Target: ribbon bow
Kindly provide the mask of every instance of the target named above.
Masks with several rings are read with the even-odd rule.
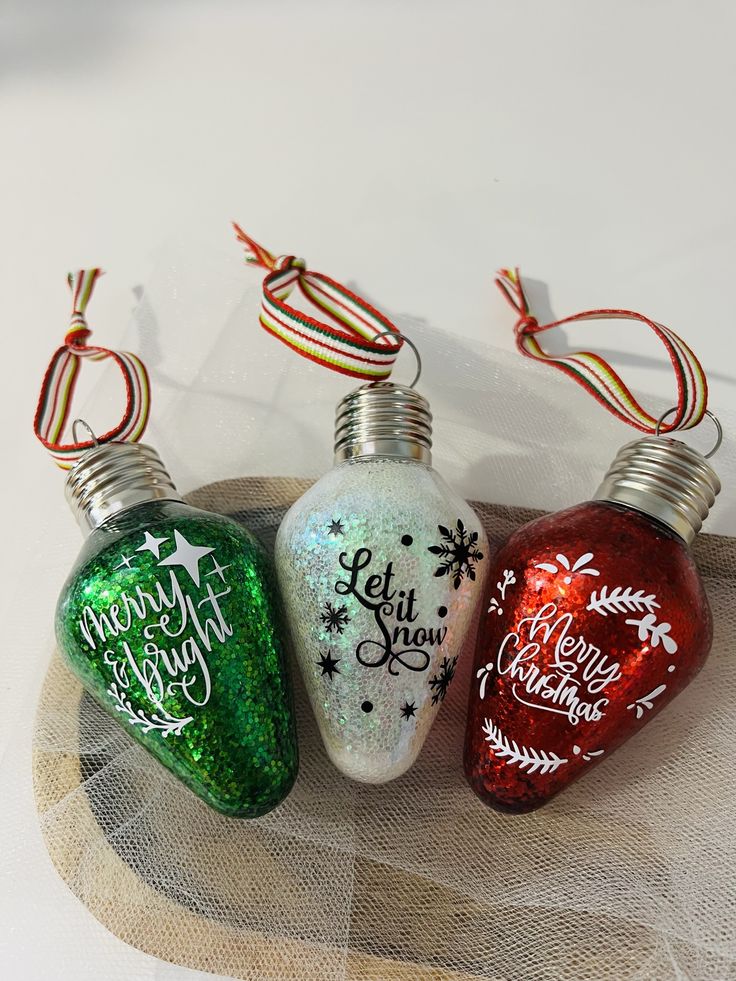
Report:
[[[237,224],[233,223],[237,238],[246,248],[246,262],[260,266],[268,271],[262,286],[263,292],[260,322],[265,329],[303,356],[335,371],[352,377],[376,381],[388,378],[404,341],[392,322],[363,299],[326,275],[308,270],[304,260],[292,255],[275,256],[245,233]],[[298,310],[286,302],[296,284],[310,302],[329,317],[333,323],[318,320]]]
[[[34,421],[34,433],[62,469],[70,469],[83,453],[97,442],[118,441],[139,441],[145,429],[150,411],[150,386],[146,368],[137,356],[128,352],[116,351],[86,344],[91,332],[86,320],[86,308],[102,269],[95,268],[68,274],[68,281],[72,296],[72,310],[69,327],[62,346],[54,352],[43,379]],[[68,419],[82,358],[94,360],[112,359],[123,374],[126,393],[126,409],[119,424],[96,440],[63,443],[62,438]]]
[[[515,327],[517,349],[524,355],[560,369],[584,388],[613,414],[638,430],[648,433],[662,433],[695,427],[702,420],[707,408],[708,390],[706,376],[698,359],[686,343],[672,330],[634,311],[618,309],[599,309],[581,312],[541,326],[531,313],[518,269],[500,269],[495,282],[518,316]],[[673,366],[676,380],[678,397],[673,421],[659,425],[657,418],[643,408],[611,365],[603,357],[587,351],[576,351],[566,355],[556,356],[545,352],[537,340],[537,335],[562,325],[580,320],[625,319],[638,321],[647,325],[663,343]]]

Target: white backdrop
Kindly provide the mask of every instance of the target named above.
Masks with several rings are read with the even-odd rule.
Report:
[[[304,255],[312,267],[355,286],[388,311],[411,319],[417,340],[423,329],[455,335],[469,363],[478,344],[513,350],[512,317],[492,285],[496,266],[518,263],[530,278],[540,317],[604,305],[636,308],[672,326],[693,344],[710,376],[712,409],[729,421],[736,406],[731,278],[736,256],[736,205],[732,191],[735,8],[729,2],[436,2],[118,3],[6,0],[0,47],[0,106],[4,151],[0,159],[6,378],[2,390],[8,463],[3,490],[7,521],[2,603],[7,645],[1,684],[0,752],[10,753],[17,786],[3,820],[0,866],[0,974],[10,979],[72,978],[147,979],[196,977],[110,940],[44,863],[31,800],[28,716],[50,647],[52,604],[80,542],[62,498],[62,479],[32,436],[30,425],[41,372],[69,317],[66,269],[99,263],[107,270],[88,313],[98,344],[146,344],[155,397],[152,435],[172,446],[171,466],[183,490],[246,463],[232,449],[236,434],[215,424],[203,459],[189,453],[178,415],[182,388],[197,380],[188,411],[204,425],[210,407],[206,369],[233,330],[241,294],[258,282],[258,273],[244,268],[226,222],[233,217],[270,249]],[[656,342],[634,324],[571,327],[555,344],[588,344],[607,353],[637,389],[670,401],[672,378]],[[628,436],[560,375],[582,417],[579,454],[594,472]],[[541,506],[560,506],[543,481],[554,447],[544,445],[537,477],[521,488],[496,484],[497,498]],[[243,362],[232,375],[254,399],[269,399],[274,378]],[[736,498],[727,487],[709,529],[736,534]],[[92,367],[82,387],[82,404],[113,414]],[[298,465],[275,439],[270,465],[274,474]],[[142,285],[160,320],[152,333],[149,306],[132,315]],[[468,460],[462,490],[479,495],[478,469]],[[325,406],[346,390],[337,377],[323,381]],[[284,349],[284,372],[298,372],[301,364]],[[590,490],[588,470],[582,466],[578,498]],[[514,443],[512,418],[504,438]],[[323,465],[329,464],[329,425]]]

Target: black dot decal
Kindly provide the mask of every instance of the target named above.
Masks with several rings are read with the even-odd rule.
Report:
[[[448,611],[446,606],[440,606],[437,611],[438,617],[442,618],[446,617]]]
[[[413,545],[413,536],[406,534],[402,536],[401,541],[402,544],[407,547]]]
[[[364,700],[360,708],[366,713],[370,713],[373,709],[373,703],[368,700]]]

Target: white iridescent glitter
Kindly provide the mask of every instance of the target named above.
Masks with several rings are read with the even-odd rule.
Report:
[[[449,686],[481,593],[488,560],[488,546],[481,524],[468,504],[452,491],[430,466],[412,461],[374,457],[341,463],[315,484],[287,513],[276,537],[276,565],[290,629],[306,687],[330,758],[347,777],[378,784],[395,778],[412,766]]]

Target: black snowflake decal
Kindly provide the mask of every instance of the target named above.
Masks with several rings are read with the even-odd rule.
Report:
[[[454,588],[458,589],[464,577],[472,581],[476,578],[474,566],[485,557],[477,546],[479,536],[477,532],[469,532],[465,527],[462,521],[458,518],[455,530],[451,530],[442,525],[438,525],[438,529],[441,536],[441,544],[428,547],[428,551],[439,557],[441,561],[435,573],[436,577],[452,575]]]
[[[438,674],[432,677],[429,682],[430,688],[435,690],[432,696],[432,704],[436,704],[440,701],[444,701],[449,686],[454,677],[458,657],[454,656],[451,660],[445,657],[442,661]]]
[[[325,625],[328,632],[332,633],[333,631],[342,634],[346,625],[350,622],[350,618],[347,614],[347,608],[344,606],[335,607],[329,601],[324,604],[324,612],[320,613],[321,620]]]

